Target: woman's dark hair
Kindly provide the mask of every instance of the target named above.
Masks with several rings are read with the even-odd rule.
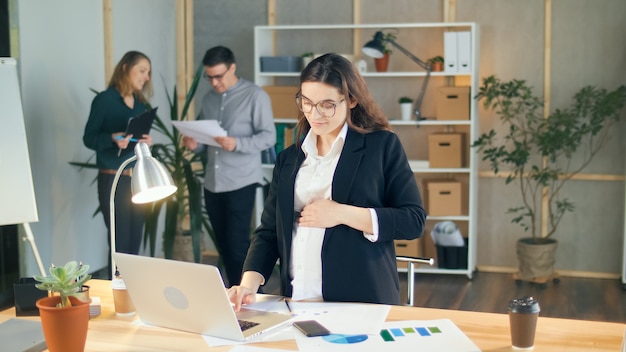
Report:
[[[391,130],[390,125],[386,116],[373,98],[364,80],[351,62],[340,55],[333,53],[328,53],[315,59],[305,67],[300,76],[300,83],[309,82],[320,82],[334,87],[349,101],[356,102],[356,106],[347,112],[347,122],[349,127],[361,133],[368,133],[381,130]],[[311,128],[303,112],[299,111],[297,126],[298,136],[297,141],[300,142]],[[348,110],[349,104],[344,104]]]
[[[109,87],[115,87],[122,96],[133,94],[143,103],[147,103],[153,92],[151,80],[151,69],[150,72],[150,80],[145,83],[141,91],[135,91],[129,78],[131,69],[138,64],[141,59],[145,59],[151,64],[150,59],[143,53],[136,51],[128,51],[118,63],[115,68],[109,83]]]

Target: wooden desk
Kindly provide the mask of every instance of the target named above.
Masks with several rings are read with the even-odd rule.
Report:
[[[115,316],[113,305],[110,282],[105,280],[90,280],[91,295],[101,297],[102,315],[91,320],[89,324],[89,330],[85,351],[117,351],[228,351],[232,346],[225,346],[210,349],[199,335],[163,328],[131,325],[135,317],[124,318]],[[622,324],[539,317],[534,351],[585,351],[620,351],[626,325]],[[491,351],[511,351],[508,316],[504,314],[485,313],[413,307],[392,306],[387,321],[450,319],[484,352]],[[271,342],[253,344],[259,346],[298,350],[294,340]],[[0,322],[15,316],[15,309],[11,308],[0,312]],[[23,317],[27,319],[40,319],[37,317]]]

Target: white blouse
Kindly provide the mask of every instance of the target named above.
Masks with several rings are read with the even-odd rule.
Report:
[[[310,131],[305,138],[302,145],[302,149],[305,154],[305,159],[298,172],[295,183],[294,202],[295,212],[299,212],[306,204],[318,199],[331,199],[332,183],[334,173],[346,138],[348,127],[345,123],[342,129],[333,143],[330,152],[324,156],[319,156],[317,148],[317,136]],[[296,221],[293,228],[291,253],[290,274],[292,279],[291,283],[293,288],[292,299],[322,300],[322,273],[321,250],[326,228],[300,227]],[[375,210],[369,209],[373,226],[373,234],[364,233],[364,236],[374,243],[378,237],[378,220]]]

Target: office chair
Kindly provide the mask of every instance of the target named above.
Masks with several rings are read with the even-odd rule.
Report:
[[[431,267],[434,263],[434,258],[420,258],[404,256],[396,256],[396,261],[401,262],[407,262],[407,280],[408,294],[407,305],[413,306],[414,302],[414,290],[415,280],[414,276],[415,270],[415,264],[427,264]]]

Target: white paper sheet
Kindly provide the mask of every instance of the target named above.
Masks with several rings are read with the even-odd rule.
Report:
[[[172,121],[173,126],[179,130],[183,135],[192,137],[199,143],[220,147],[222,147],[215,141],[214,137],[221,136],[227,136],[227,132],[221,128],[216,120],[196,120],[192,121]]]
[[[348,303],[310,302],[298,302],[290,301],[294,321],[315,319],[329,329],[332,333],[341,334],[378,334],[387,316],[390,309],[389,305]],[[289,313],[282,297],[270,295],[257,295],[257,303],[245,307],[247,308],[272,312]],[[254,342],[288,340],[302,334],[290,324],[284,328],[273,333],[260,335]],[[237,345],[242,343],[235,341],[207,336],[202,336],[206,343],[212,347],[227,345]]]

